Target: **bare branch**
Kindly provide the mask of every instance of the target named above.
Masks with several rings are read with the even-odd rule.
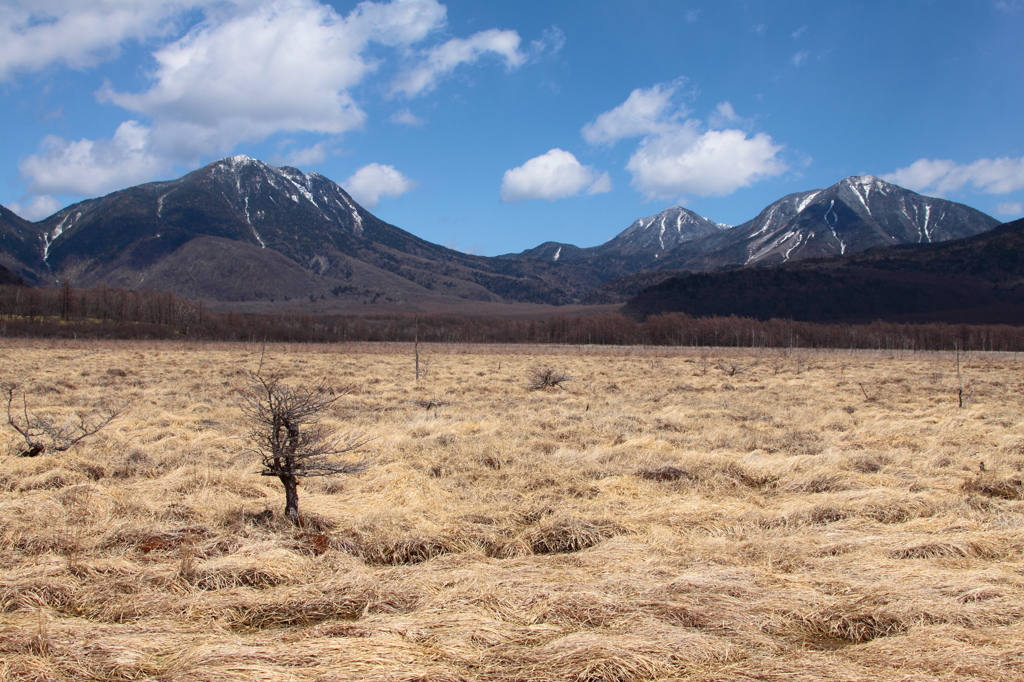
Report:
[[[93,435],[104,428],[130,408],[129,401],[115,406],[106,406],[84,414],[80,414],[81,401],[76,405],[62,425],[51,416],[35,414],[29,411],[26,392],[22,390],[21,418],[15,416],[14,399],[21,386],[11,383],[4,383],[0,388],[6,400],[7,423],[24,438],[28,449],[19,454],[30,458],[47,451],[58,452],[66,451],[85,438]]]
[[[531,371],[527,388],[530,390],[540,390],[551,387],[565,388],[561,384],[572,379],[570,376],[559,372],[549,367],[545,368],[537,369]]]
[[[259,370],[249,373],[249,384],[241,390],[239,406],[249,427],[249,439],[254,447],[253,453],[261,457],[261,475],[278,477],[285,487],[286,499],[285,513],[294,523],[298,523],[297,486],[298,478],[358,473],[366,469],[369,464],[364,460],[349,462],[339,461],[338,456],[361,448],[370,440],[358,434],[337,434],[321,423],[321,417],[348,389],[334,387],[324,379],[304,386],[295,386],[285,383],[280,373],[263,371],[265,357],[261,355]]]

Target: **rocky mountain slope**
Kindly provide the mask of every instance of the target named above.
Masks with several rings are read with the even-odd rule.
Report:
[[[583,264],[598,275],[602,281],[660,267],[660,259],[682,245],[722,231],[727,228],[680,206],[673,206],[656,215],[638,219],[623,231],[609,241],[594,247],[582,248],[569,244],[549,242],[523,252],[501,257],[507,259],[534,259],[551,263],[568,263]]]
[[[38,223],[31,223],[0,207],[0,282],[54,283],[68,281],[83,288],[99,285],[166,291],[188,298],[232,303],[279,304],[284,301],[377,302],[419,309],[439,301],[530,302],[550,304],[620,302],[678,270],[701,271],[793,261],[810,257],[850,254],[881,246],[937,242],[985,232],[999,224],[993,218],[960,204],[919,195],[869,176],[849,178],[829,188],[793,194],[773,203],[752,220],[731,229],[678,206],[638,220],[608,242],[588,249],[553,241],[521,253],[491,258],[466,254],[433,244],[376,218],[330,179],[288,167],[278,168],[241,155],[217,161],[175,180],[145,184],[75,204]]]
[[[936,243],[983,233],[1000,224],[996,219],[962,204],[921,195],[871,176],[852,176],[826,189],[791,194],[769,205],[755,218],[735,227],[720,225],[678,206],[651,217],[640,219],[613,239],[600,246],[582,249],[571,245],[551,242],[513,256],[582,265],[599,275],[603,283],[583,295],[586,302],[624,302],[643,289],[682,271],[703,271],[779,263],[817,257],[857,253],[874,248],[919,243]]]
[[[19,282],[33,282],[37,279],[36,271],[41,264],[41,260],[38,248],[37,230],[33,224],[26,221],[4,207],[0,205],[0,284],[7,284]]]
[[[805,258],[857,253],[872,248],[918,243],[934,243],[980,234],[1000,224],[997,220],[968,206],[945,200],[921,195],[871,176],[853,176],[828,188],[789,195],[768,206],[754,219],[720,234],[682,245],[661,260],[662,267],[692,270],[712,270],[727,266],[743,266],[779,263]]]
[[[177,180],[146,184],[71,205],[37,225],[36,256],[43,265],[41,279],[70,279],[78,286],[107,285],[164,290],[188,297],[227,301],[266,300],[350,295],[382,297],[394,303],[433,295],[478,300],[518,300],[561,303],[570,301],[578,274],[572,269],[543,267],[532,261],[516,262],[468,255],[427,242],[382,221],[358,205],[342,188],[319,174],[305,174],[291,167],[277,168],[243,155],[212,163]]]
[[[686,273],[664,281],[637,294],[624,309],[638,318],[669,312],[682,312],[696,316],[736,316],[764,319],[777,318],[829,322],[870,322],[878,319],[892,322],[1021,323],[1024,319],[1024,220],[1019,220],[972,237],[940,243],[915,244],[818,259],[793,260],[783,264],[704,273]]]

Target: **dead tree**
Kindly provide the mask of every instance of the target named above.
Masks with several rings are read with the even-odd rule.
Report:
[[[531,370],[529,374],[529,380],[527,386],[528,390],[542,390],[551,387],[557,387],[563,389],[562,383],[571,380],[570,376],[557,371],[549,367]]]
[[[264,371],[262,364],[258,371],[249,373],[249,384],[241,392],[240,407],[249,428],[249,438],[254,446],[254,452],[261,457],[261,475],[278,477],[285,489],[285,515],[294,525],[299,525],[298,494],[299,478],[358,473],[367,467],[365,460],[344,463],[338,460],[336,456],[362,448],[368,440],[356,434],[336,434],[320,422],[322,416],[346,391],[333,388],[325,380],[302,386],[293,386],[284,382],[281,374]]]
[[[84,412],[80,411],[81,400],[66,419],[59,419],[49,415],[41,415],[30,412],[25,391],[21,390],[21,406],[15,407],[15,397],[21,386],[11,383],[4,383],[0,388],[5,399],[8,424],[24,438],[27,448],[18,455],[24,457],[32,457],[48,452],[64,452],[83,439],[96,433],[107,426],[130,407],[130,403],[126,402],[114,406],[106,405]]]

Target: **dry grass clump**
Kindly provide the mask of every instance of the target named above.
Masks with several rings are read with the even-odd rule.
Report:
[[[523,538],[533,552],[537,554],[555,554],[576,552],[592,547],[605,540],[623,532],[619,525],[607,519],[590,520],[574,517],[560,516],[546,519],[530,528],[524,533]]]
[[[1023,363],[1014,356],[980,353],[956,358],[945,354],[678,349],[422,346],[419,382],[410,346],[270,346],[266,356],[297,384],[322,380],[355,387],[327,417],[331,428],[368,435],[371,468],[354,476],[302,481],[299,528],[284,519],[282,488],[249,457],[236,392],[260,360],[256,346],[0,341],[0,366],[36,388],[29,401],[42,412],[113,397],[132,401],[131,412],[63,454],[17,458],[18,434],[0,430],[0,673],[2,680],[434,680],[504,682],[527,680],[1024,680],[1024,485]],[[574,379],[533,391],[523,382],[538,366]],[[971,381],[971,401],[961,408],[956,393],[960,380]]]
[[[1024,486],[1021,476],[999,478],[983,475],[966,480],[961,487],[967,493],[977,493],[989,497],[1010,500],[1019,500],[1024,499]]]

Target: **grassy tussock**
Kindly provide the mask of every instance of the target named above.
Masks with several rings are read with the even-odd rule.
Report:
[[[3,341],[0,354],[5,374],[29,384],[32,409],[55,414],[108,397],[132,400],[132,411],[63,455],[19,459],[16,433],[0,431],[0,679],[21,680],[514,680],[1017,680],[1024,677],[1024,491],[1024,363],[1012,355],[961,356],[961,373],[974,389],[969,406],[958,407],[955,357],[941,354],[421,346],[421,381],[415,382],[412,349],[404,346],[270,347],[269,360],[299,383],[321,379],[353,387],[327,419],[339,429],[369,435],[370,469],[356,476],[300,483],[301,528],[282,520],[283,496],[277,480],[259,476],[246,444],[235,393],[260,358],[252,346]],[[530,390],[530,374],[540,366],[573,378],[557,388]]]

